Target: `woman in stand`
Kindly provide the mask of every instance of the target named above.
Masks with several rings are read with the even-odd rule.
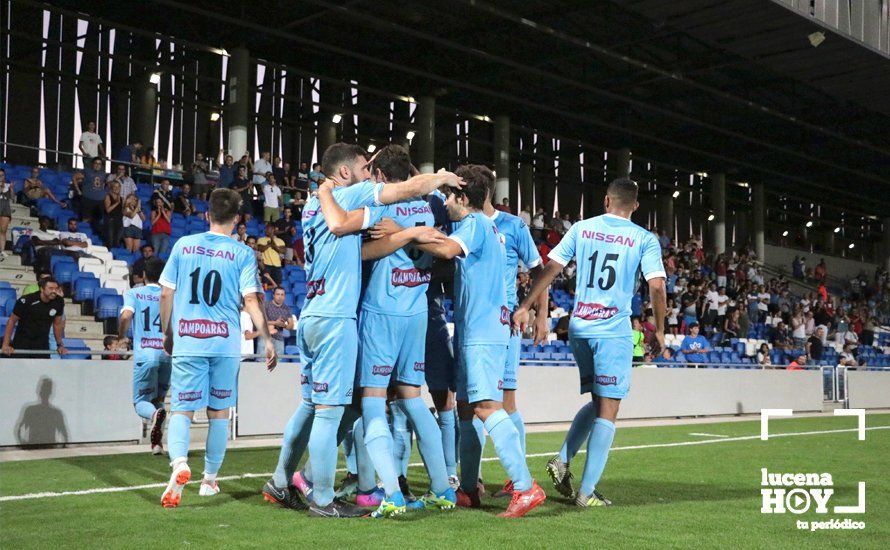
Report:
[[[109,193],[104,200],[105,228],[105,245],[110,249],[118,246],[121,240],[123,232],[123,200],[120,194],[121,185],[119,181],[115,180],[109,184]]]
[[[123,234],[125,246],[129,252],[137,252],[141,249],[143,230],[143,225],[145,216],[141,208],[141,203],[135,194],[132,194],[125,199],[123,215]]]
[[[171,212],[161,197],[156,197],[154,207],[151,216],[151,241],[156,255],[160,256],[168,250],[170,237],[172,231],[171,226]]]

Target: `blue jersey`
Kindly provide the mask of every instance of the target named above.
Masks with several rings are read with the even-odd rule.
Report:
[[[627,219],[609,213],[575,223],[549,255],[550,259],[566,266],[573,258],[577,264],[575,306],[570,322],[571,337],[596,338],[631,337],[632,333],[630,320],[632,299],[640,271],[647,280],[657,277],[665,277],[661,251],[657,238],[648,231]]]
[[[432,257],[410,245],[408,245],[383,258],[374,261],[370,270],[370,277],[362,301],[363,310],[389,315],[408,316],[427,312],[427,304],[426,291],[431,278]],[[419,226],[433,227],[435,222],[429,204],[423,198],[371,209],[371,221],[388,217],[404,228]]]
[[[262,292],[255,254],[252,249],[228,236],[209,232],[181,237],[173,247],[160,279],[161,285],[175,290],[171,323],[174,340],[173,356],[224,357],[241,357],[240,313],[242,296]]]
[[[313,196],[304,206],[302,220],[306,263],[307,287],[306,301],[300,316],[339,317],[356,318],[361,282],[361,234],[355,233],[338,237],[330,232],[323,216],[318,198]],[[333,190],[334,198],[341,208],[348,211],[379,204],[379,194],[383,184],[377,184],[370,181],[364,181],[347,187],[338,187]],[[365,212],[364,229],[371,224],[370,209]]]
[[[511,214],[496,210],[494,216],[490,218],[495,224],[504,241],[506,254],[506,267],[504,271],[504,275],[507,298],[507,306],[511,311],[517,307],[516,279],[518,266],[520,261],[530,270],[541,264],[541,259],[528,228],[520,218]]]
[[[494,223],[481,212],[473,212],[456,224],[453,233],[448,236],[459,244],[463,253],[457,257],[455,273],[454,303],[455,323],[461,345],[484,344],[500,344],[507,345],[510,334],[511,316],[506,304],[506,293],[503,273],[506,260],[503,241]]]
[[[133,354],[135,363],[156,361],[165,356],[163,349],[163,336],[160,319],[160,303],[161,287],[155,283],[130,289],[125,293],[122,311],[129,311],[133,313],[132,330]]]

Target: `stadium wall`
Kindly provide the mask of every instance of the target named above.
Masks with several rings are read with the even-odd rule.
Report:
[[[846,385],[849,408],[881,408],[890,406],[890,372],[886,371],[881,372],[875,371],[847,371]]]

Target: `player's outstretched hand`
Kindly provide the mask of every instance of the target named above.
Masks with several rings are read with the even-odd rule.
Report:
[[[439,244],[445,240],[445,235],[434,227],[427,227],[420,226],[416,227],[417,233],[413,239],[416,244]]]
[[[436,173],[444,178],[442,185],[454,188],[460,188],[465,186],[466,182],[462,179],[453,173],[445,170],[446,169],[442,168]]]
[[[513,330],[522,335],[528,325],[530,315],[528,310],[520,305],[514,312],[512,317],[513,323]]]
[[[392,234],[397,233],[403,230],[403,227],[390,218],[383,218],[369,230],[369,233],[373,239],[377,239],[385,237]]]
[[[278,357],[273,344],[272,344],[271,340],[267,340],[265,346],[265,352],[266,358],[267,370],[271,372],[277,365],[278,361]]]

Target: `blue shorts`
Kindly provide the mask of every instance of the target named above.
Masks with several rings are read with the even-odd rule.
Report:
[[[240,357],[216,357],[174,356],[172,360],[172,368],[171,385],[171,411],[193,411],[205,408],[220,410],[235,406],[237,399],[237,383],[240,366]]]
[[[452,340],[447,327],[447,322],[443,314],[433,308],[431,303],[431,307],[428,317],[426,331],[425,368],[425,377],[427,385],[430,391],[456,391],[456,360]]]
[[[297,341],[301,358],[301,382],[303,399],[314,404],[329,405],[347,405],[352,403],[358,346],[358,338],[356,320],[352,318],[334,318],[310,316],[301,318],[297,328]]]
[[[471,403],[487,400],[503,402],[503,382],[505,359],[507,351],[507,345],[485,344],[472,344],[461,346],[460,351],[460,358],[457,376],[457,399]]]
[[[517,334],[510,337],[506,354],[505,366],[503,378],[503,390],[516,390],[517,386],[518,370],[520,358],[522,336]]]
[[[633,356],[633,343],[631,338],[570,338],[569,342],[579,369],[580,379],[580,390],[581,394],[592,392],[598,396],[616,399],[622,399],[626,397],[629,390]]]
[[[358,386],[372,388],[387,388],[392,378],[401,383],[419,387],[425,382],[425,341],[427,318],[426,312],[410,316],[391,316],[374,312],[362,311],[359,318],[358,327],[360,345],[358,358]]]
[[[152,402],[159,398],[164,399],[170,386],[171,370],[172,366],[170,357],[165,357],[159,360],[135,362],[133,372],[133,403],[145,402]]]

